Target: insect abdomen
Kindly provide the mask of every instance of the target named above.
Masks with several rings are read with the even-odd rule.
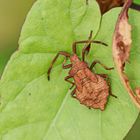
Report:
[[[82,89],[78,90],[78,87],[76,91],[76,95],[77,99],[81,102],[79,103],[86,105],[87,107],[96,108],[101,108],[99,109],[104,110],[105,106],[107,102],[107,98],[109,95],[109,87],[106,82],[103,78],[97,75],[96,76],[96,81],[92,81],[91,79],[93,78],[89,77],[86,77],[80,81]]]

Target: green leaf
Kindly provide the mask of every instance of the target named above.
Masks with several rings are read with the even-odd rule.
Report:
[[[1,104],[0,109],[0,140],[38,140],[42,139],[47,140],[91,140],[95,139],[100,140],[120,140],[124,137],[133,124],[138,114],[138,110],[133,104],[126,91],[122,85],[115,70],[108,72],[97,66],[95,71],[98,73],[107,73],[111,80],[112,90],[113,94],[117,95],[118,99],[110,97],[105,111],[103,113],[99,110],[90,110],[85,107],[86,106],[80,105],[78,101],[71,98],[69,89],[70,85],[64,81],[64,77],[68,74],[68,71],[62,69],[61,64],[64,58],[60,58],[55,65],[51,74],[51,81],[48,82],[46,73],[52,59],[59,50],[71,52],[71,45],[73,41],[78,40],[87,39],[87,38],[91,29],[98,40],[99,39],[109,44],[109,48],[105,48],[99,45],[94,47],[87,58],[90,63],[92,59],[99,59],[108,66],[112,66],[113,64],[111,50],[111,45],[112,35],[119,10],[120,9],[115,9],[104,15],[100,31],[99,28],[101,19],[100,12],[97,3],[91,0],[88,6],[85,5],[85,0],[80,0],[72,1],[68,0],[64,1],[56,0],[38,0],[30,12],[23,27],[19,43],[19,49],[11,58],[5,70],[0,83]],[[99,32],[97,36],[96,35],[99,29]],[[136,23],[135,26],[139,28]],[[136,16],[140,16],[137,13]]]
[[[134,3],[139,4],[140,4],[140,0],[134,0]]]
[[[136,115],[134,112],[130,112],[134,109],[127,107],[131,110],[128,111],[126,108],[127,104],[133,103],[132,100],[128,100],[129,96],[127,92],[122,90],[125,88],[121,88],[122,84],[122,82],[118,80],[118,75],[116,70],[115,72],[111,72],[110,75],[112,82],[111,81],[112,88],[112,92],[118,96],[118,98],[121,102],[118,109],[116,109],[113,105],[113,103],[110,103],[112,107],[111,106],[112,111],[114,108],[119,113],[115,112],[115,113],[110,112],[106,118],[110,118],[109,114],[110,114],[112,119],[110,121],[114,122],[115,123],[111,125],[104,129],[104,135],[106,135],[104,139],[113,139],[119,140],[123,139],[124,129],[126,127],[125,125],[123,129],[121,124],[124,124],[124,119],[127,126],[128,128],[128,126],[133,119],[135,120]],[[112,10],[104,15],[102,22],[101,27],[98,34],[96,38],[96,40],[105,40],[106,43],[110,45],[110,49],[109,51],[105,48],[100,48],[99,50],[99,47],[93,50],[91,51],[93,51],[89,57],[90,58],[94,56],[94,58],[98,59],[102,62],[108,66],[112,57],[112,47],[111,49],[112,43],[112,38],[116,21],[115,18],[118,14],[120,8],[114,8],[116,9]],[[132,35],[133,41],[130,58],[130,64],[126,64],[126,72],[128,76],[129,74],[130,81],[133,88],[140,86],[140,78],[138,70],[140,68],[139,59],[139,41],[138,37],[140,32],[140,28],[137,22],[138,21],[140,20],[140,13],[136,11],[132,10],[131,9],[129,13],[130,17],[130,22],[132,25]],[[100,73],[101,73],[100,67],[98,68],[97,66],[96,71]],[[127,122],[128,116],[132,119],[132,120]],[[116,128],[113,128],[118,130],[112,130],[112,125],[114,127]],[[122,115],[120,115],[124,113],[124,111],[126,116]],[[118,116],[123,118],[116,118],[114,117],[118,117]],[[110,131],[107,130],[111,130],[111,134],[110,136]],[[115,114],[120,114],[117,116]],[[105,122],[102,124],[106,124]],[[117,131],[117,135],[115,135],[116,133]]]
[[[138,11],[134,11],[136,12],[130,12],[130,22],[132,25],[132,46],[130,56],[130,63],[127,63],[126,66],[125,71],[128,76],[129,80],[130,80],[131,88],[132,86],[134,93],[136,88],[136,87],[140,87],[140,76],[139,72],[140,74],[139,68],[140,70],[140,62],[139,64],[140,56],[140,42],[139,38],[140,28],[137,22],[138,21],[140,20],[140,12]]]

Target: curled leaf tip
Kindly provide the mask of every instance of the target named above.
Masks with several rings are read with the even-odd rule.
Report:
[[[122,6],[125,0],[96,0],[98,3],[100,7],[101,13],[103,14],[109,10],[115,7],[117,7]]]
[[[132,3],[132,0],[126,0],[123,7],[121,12],[119,16],[116,24],[115,31],[113,37],[113,55],[114,61],[121,79],[130,96],[139,109],[140,109],[140,88],[136,88],[135,93],[132,89],[130,85],[129,80],[127,76],[124,71],[125,63],[128,62],[129,62],[129,58],[130,54],[132,40],[131,35],[131,26],[128,22],[128,10]]]

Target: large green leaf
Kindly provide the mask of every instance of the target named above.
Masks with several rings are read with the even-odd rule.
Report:
[[[109,66],[113,65],[111,50],[111,45],[112,35],[119,10],[120,9],[115,9],[104,15],[100,31],[99,29],[100,21],[100,12],[97,3],[92,0],[88,6],[85,5],[85,0],[73,0],[75,1],[68,0],[64,1],[60,0],[39,0],[33,7],[30,12],[24,25],[19,43],[20,46],[18,51],[12,56],[5,70],[0,83],[1,104],[0,109],[0,139],[3,140],[62,140],[60,139],[69,140],[91,140],[95,139],[100,140],[120,140],[124,137],[133,124],[138,114],[138,111],[133,104],[127,93],[123,87],[115,70],[107,72],[100,67],[96,67],[96,71],[99,73],[106,73],[110,76],[112,87],[112,92],[118,96],[118,100],[110,96],[105,112],[98,110],[90,110],[79,104],[79,102],[71,98],[69,89],[70,85],[63,80],[69,71],[64,71],[61,67],[62,57],[58,60],[51,74],[51,81],[48,82],[46,73],[52,59],[59,50],[71,52],[71,45],[74,40],[86,39],[91,29],[95,36],[99,30],[99,32],[96,38],[102,40],[110,45],[109,47],[103,48],[98,45],[93,48],[87,59],[90,63],[92,59],[100,59],[105,64]],[[133,23],[138,29],[136,22]],[[140,16],[137,13],[136,16]]]
[[[139,4],[140,4],[140,0],[134,0],[134,3]]]

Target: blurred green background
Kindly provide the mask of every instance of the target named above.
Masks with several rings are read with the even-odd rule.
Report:
[[[17,49],[18,45],[18,41],[21,29],[27,14],[35,0],[11,0],[13,1],[5,0],[0,0],[0,76],[2,73],[4,68],[12,53]],[[131,130],[126,137],[125,140],[140,140],[140,116],[139,116],[136,122]],[[136,2],[140,3],[140,0],[136,0]],[[117,135],[117,132],[116,133]]]
[[[133,0],[136,4],[140,4],[140,0]]]
[[[18,46],[18,39],[20,34],[21,28],[23,24],[27,14],[32,5],[35,0],[0,0],[0,75],[4,68],[4,67],[8,60],[10,56],[15,50]]]

